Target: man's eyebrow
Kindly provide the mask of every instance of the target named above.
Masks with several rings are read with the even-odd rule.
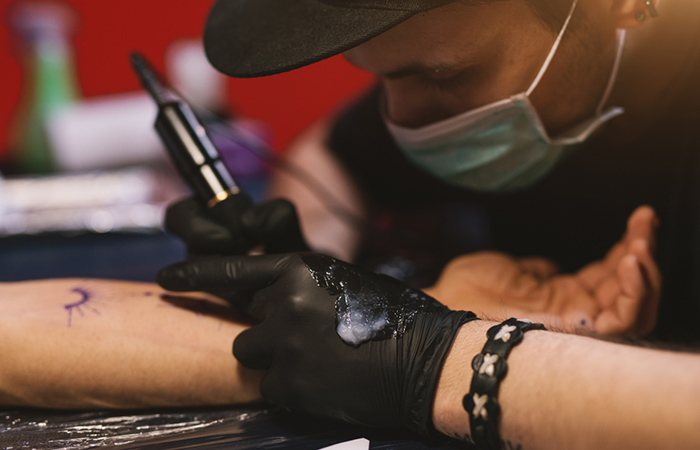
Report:
[[[439,66],[432,66],[432,67],[415,64],[413,65],[409,65],[383,74],[379,74],[380,77],[392,80],[400,79],[412,76],[417,76],[435,75],[441,73],[457,72],[459,68],[451,65]]]

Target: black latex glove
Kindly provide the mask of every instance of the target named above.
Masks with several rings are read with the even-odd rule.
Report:
[[[261,386],[261,393],[268,401],[288,409],[375,427],[405,427],[421,433],[432,431],[431,409],[440,370],[458,328],[475,317],[471,312],[452,311],[421,291],[409,287],[394,278],[374,273],[324,255],[307,253],[216,258],[173,265],[162,270],[158,276],[159,285],[167,289],[177,291],[219,289],[224,287],[244,298],[248,313],[262,321],[236,338],[233,349],[235,357],[247,368],[266,370]]]
[[[308,251],[308,247],[303,237],[294,205],[286,199],[278,199],[255,205],[246,195],[240,194],[229,197],[212,208],[205,207],[191,197],[167,207],[165,218],[165,228],[186,243],[189,254],[208,254],[229,255],[242,254],[259,245],[263,245],[267,253],[281,253],[295,251]]]

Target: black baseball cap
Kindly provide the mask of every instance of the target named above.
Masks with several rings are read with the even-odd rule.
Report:
[[[417,13],[443,6],[457,0],[217,0],[209,14],[204,31],[204,45],[207,56],[214,67],[227,75],[244,78],[270,75],[287,71],[310,64],[342,52],[360,44],[399,24]]]

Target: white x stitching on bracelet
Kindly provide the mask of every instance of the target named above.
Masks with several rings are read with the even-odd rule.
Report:
[[[479,374],[483,374],[485,373],[490,376],[494,376],[495,367],[495,363],[498,361],[499,357],[497,354],[485,354],[483,361],[479,369]]]
[[[494,338],[494,340],[501,340],[505,342],[507,342],[510,340],[512,331],[516,330],[517,327],[514,325],[503,325],[505,326],[501,327]]]
[[[476,392],[473,397],[474,405],[473,414],[476,419],[481,416],[483,420],[487,420],[488,414],[487,410],[484,407],[488,400],[488,395],[479,396]]]

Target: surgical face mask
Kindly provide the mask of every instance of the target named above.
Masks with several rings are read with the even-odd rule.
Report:
[[[560,43],[578,1],[574,0],[567,18],[549,54],[537,76],[527,91],[508,98],[417,129],[405,128],[392,123],[385,117],[387,128],[404,154],[419,168],[450,184],[483,192],[497,192],[512,191],[528,187],[542,178],[566,155],[577,145],[583,142],[610,119],[623,113],[623,108],[603,109],[615,81],[621,57],[625,34],[624,29],[618,32],[617,56],[608,85],[594,117],[553,139],[549,136],[529,98],[547,69]]]

